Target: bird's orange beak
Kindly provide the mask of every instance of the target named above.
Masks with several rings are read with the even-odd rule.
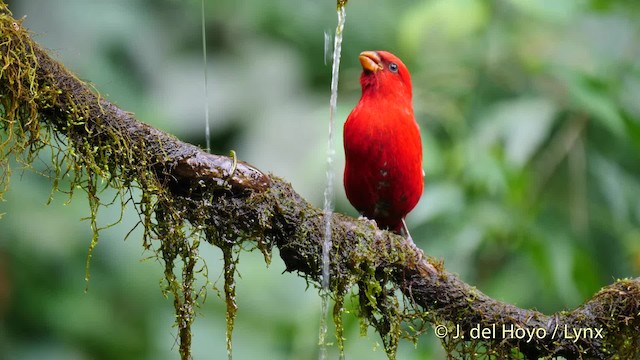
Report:
[[[360,53],[359,60],[362,66],[364,71],[371,72],[375,73],[376,72],[383,69],[382,62],[380,56],[374,51],[365,51]]]

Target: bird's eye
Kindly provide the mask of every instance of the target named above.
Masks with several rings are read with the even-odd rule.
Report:
[[[399,71],[398,70],[398,66],[397,64],[392,62],[393,63],[390,63],[388,67],[390,71],[395,72]]]

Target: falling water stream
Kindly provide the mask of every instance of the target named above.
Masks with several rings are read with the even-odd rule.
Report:
[[[322,252],[322,288],[321,292],[322,304],[322,312],[319,337],[320,351],[319,359],[326,359],[327,346],[326,341],[330,288],[330,250],[332,246],[332,230],[331,226],[333,213],[334,181],[335,174],[334,167],[335,146],[334,131],[334,120],[337,108],[338,82],[343,32],[346,15],[345,6],[348,0],[337,0],[337,10],[338,22],[333,43],[332,70],[330,105],[329,128],[327,152],[326,187],[324,193],[324,232]],[[204,0],[202,0],[202,39],[204,70],[205,114],[205,134],[207,151],[210,152],[210,131],[208,97],[207,65],[206,42],[205,9]],[[327,52],[331,50],[329,34],[325,34],[325,59]],[[227,349],[228,357],[231,360],[231,349],[228,343]],[[344,357],[341,350],[340,358]]]
[[[333,164],[334,160],[335,152],[334,125],[337,106],[338,82],[341,53],[342,38],[346,15],[345,6],[347,0],[339,1],[337,10],[338,20],[334,39],[333,50],[332,72],[330,106],[329,127],[327,154],[327,165],[326,174],[327,182],[324,194],[324,232],[322,252],[322,288],[321,292],[322,302],[322,309],[319,340],[320,348],[319,358],[322,360],[326,359],[326,348],[327,320],[329,307],[330,281],[330,250],[332,246],[332,223],[335,173]],[[325,45],[325,51],[329,48]]]
[[[208,82],[207,59],[206,36],[205,9],[205,1],[203,0],[201,2],[201,12],[202,34],[203,61],[204,65],[204,77],[205,117],[205,126],[206,148],[206,152],[211,152],[210,135],[209,107],[208,104]]]

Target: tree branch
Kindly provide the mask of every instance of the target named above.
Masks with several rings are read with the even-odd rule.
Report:
[[[168,191],[168,196],[190,204],[181,215],[193,223],[206,221],[216,233],[211,236],[232,243],[249,237],[267,246],[277,246],[288,271],[295,271],[318,284],[321,272],[323,212],[309,204],[284,181],[236,159],[207,153],[137,120],[129,113],[102,98],[34,43],[18,21],[12,18],[5,5],[0,3],[1,29],[0,54],[12,54],[16,60],[5,67],[0,76],[0,96],[4,98],[2,110],[4,131],[13,126],[5,121],[11,109],[36,107],[38,121],[43,121],[78,149],[90,143],[93,148],[80,153],[102,159],[94,171],[101,176],[128,184],[137,181],[147,186],[144,173],[152,174]],[[398,314],[389,303],[390,294],[371,290],[371,283],[391,284],[402,292],[417,317],[433,324],[437,331],[448,330],[442,342],[449,353],[465,353],[469,348],[489,354],[510,356],[518,352],[528,358],[563,356],[567,358],[626,356],[637,357],[640,338],[640,278],[620,280],[604,288],[576,310],[548,315],[532,310],[523,309],[492,299],[445,270],[441,264],[429,258],[401,237],[376,228],[371,222],[335,214],[332,220],[334,238],[331,253],[331,286],[338,296],[357,283],[360,294],[362,312],[385,338],[395,331],[392,317]],[[11,70],[27,64],[35,69],[32,77],[13,78]],[[128,151],[113,151],[115,144]],[[454,337],[458,329],[465,339]]]

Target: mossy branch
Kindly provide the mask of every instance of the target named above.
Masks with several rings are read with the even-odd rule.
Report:
[[[63,139],[65,156],[77,178],[82,175],[89,195],[95,195],[96,177],[101,177],[118,190],[136,185],[143,190],[139,208],[145,227],[145,247],[149,238],[161,242],[160,252],[166,264],[167,290],[174,295],[183,358],[190,358],[190,326],[195,313],[192,308],[199,293],[193,289],[193,272],[199,240],[190,240],[190,234],[180,229],[185,221],[203,232],[207,242],[223,249],[226,264],[225,280],[233,282],[233,247],[243,241],[253,241],[269,260],[271,246],[277,246],[288,271],[295,271],[316,284],[320,283],[323,229],[323,211],[312,206],[294,191],[286,181],[233,158],[211,154],[136,120],[134,116],[102,98],[89,86],[78,79],[37,45],[0,0],[0,112],[4,137],[0,145],[0,164],[8,170],[7,156],[27,150],[27,162],[39,148],[50,144],[43,132]],[[429,258],[401,237],[378,229],[370,222],[336,214],[332,220],[333,246],[331,250],[331,287],[339,305],[348,289],[357,285],[362,317],[376,328],[383,338],[387,352],[393,358],[399,337],[417,335],[431,324],[439,334],[448,333],[441,341],[449,354],[481,354],[500,357],[632,358],[640,356],[640,278],[620,280],[604,288],[577,309],[546,315],[534,310],[523,309],[492,299],[445,270],[442,264]],[[226,284],[229,330],[233,327],[233,284]],[[173,271],[174,261],[180,257],[185,265],[181,282]],[[402,307],[395,292],[398,288],[404,294]],[[403,323],[418,324],[410,334]],[[455,338],[458,331],[465,338]]]

